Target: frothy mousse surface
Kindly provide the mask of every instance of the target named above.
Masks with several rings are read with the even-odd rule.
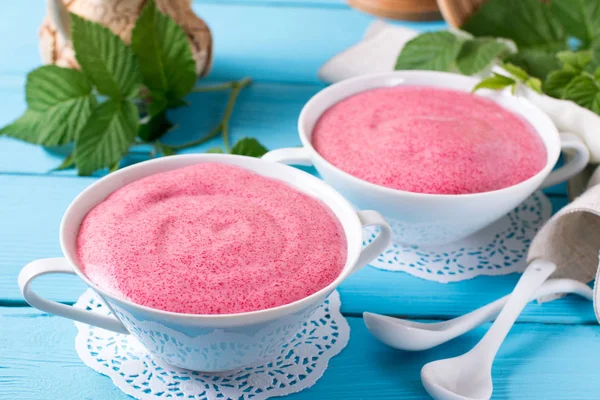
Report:
[[[239,167],[218,163],[203,163],[143,178],[119,189],[88,213],[81,225],[77,242],[78,257],[85,275],[101,288],[116,296],[144,306],[180,313],[207,314],[224,314],[246,312],[274,307],[299,300],[323,288],[336,279],[345,265],[347,249],[343,228],[331,210],[318,200],[304,194],[280,181],[264,177]]]
[[[540,171],[546,164],[547,152],[541,139],[529,123],[489,99],[461,91],[417,86],[396,86],[365,91],[342,100],[324,112],[311,133],[313,146],[321,156],[340,169],[354,176],[379,185],[412,192],[442,194],[463,194],[489,191],[508,187],[528,179]]]

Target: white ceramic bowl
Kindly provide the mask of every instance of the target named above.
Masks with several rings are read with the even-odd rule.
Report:
[[[374,88],[402,85],[415,85],[447,88],[469,92],[478,83],[477,79],[456,74],[426,71],[397,71],[389,73],[366,75],[339,82],[320,91],[304,106],[298,121],[299,134],[303,147],[273,150],[262,158],[287,164],[314,165],[324,180],[330,184],[359,208],[374,209],[382,213],[394,228],[394,241],[411,244],[440,244],[452,242],[468,236],[498,219],[514,208],[537,189],[564,181],[581,171],[590,159],[587,148],[574,134],[559,134],[549,117],[525,99],[503,92],[484,90],[476,93],[493,100],[506,109],[525,118],[535,129],[542,139],[547,151],[547,162],[544,168],[531,178],[512,186],[498,190],[480,193],[453,195],[416,193],[393,189],[368,182],[344,172],[327,161],[313,147],[311,141],[312,130],[322,113],[337,102],[354,94]],[[552,172],[562,149],[575,155],[566,165]]]
[[[224,371],[236,369],[279,355],[285,342],[298,331],[313,312],[346,277],[376,257],[390,243],[391,230],[380,214],[374,211],[356,211],[340,194],[319,179],[294,168],[254,158],[214,154],[191,154],[160,158],[131,166],[104,177],[83,191],[69,206],[63,217],[60,229],[60,244],[65,257],[36,260],[24,267],[19,276],[19,286],[26,301],[32,306],[44,311],[120,333],[134,335],[155,356],[172,365],[196,371]],[[342,225],[348,244],[346,265],[335,281],[312,295],[292,303],[269,309],[245,313],[216,315],[182,314],[153,309],[114,297],[91,282],[81,271],[76,253],[76,240],[81,222],[87,213],[114,191],[127,184],[153,174],[196,164],[203,162],[218,162],[239,166],[264,176],[278,179],[323,202],[332,210]],[[116,317],[101,316],[88,311],[41,298],[31,288],[32,281],[38,276],[52,273],[75,274],[100,295]],[[381,233],[368,247],[362,248],[362,226],[378,225]]]

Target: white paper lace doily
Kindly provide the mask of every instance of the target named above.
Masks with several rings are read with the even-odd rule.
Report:
[[[470,279],[480,275],[500,275],[523,271],[526,266],[526,257],[530,242],[541,227],[552,216],[552,207],[548,199],[540,192],[536,192],[511,212],[490,226],[465,239],[448,245],[427,247],[406,245],[394,243],[389,247],[376,259],[369,264],[380,269],[392,271],[402,271],[424,279],[445,283]],[[371,242],[377,233],[377,228],[367,228],[363,230],[364,245]],[[397,222],[387,220],[394,231],[402,229]]]
[[[284,346],[278,358],[236,371],[221,373],[204,373],[177,368],[150,357],[146,349],[134,337],[115,333],[81,323],[76,323],[79,332],[76,338],[76,349],[82,361],[96,371],[111,378],[114,384],[125,393],[137,399],[191,399],[195,400],[264,399],[298,392],[311,386],[322,376],[331,358],[339,353],[348,343],[350,331],[348,323],[340,312],[340,301],[338,292],[334,291],[293,338]],[[106,315],[111,313],[97,295],[89,288],[77,301],[76,306]]]

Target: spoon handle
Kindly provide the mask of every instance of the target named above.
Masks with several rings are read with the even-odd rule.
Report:
[[[472,330],[478,326],[495,318],[510,299],[511,293],[471,312],[447,321],[437,323],[439,327],[444,327],[449,335],[446,341],[450,340]],[[593,300],[593,292],[590,287],[578,281],[570,279],[549,279],[531,296],[530,301],[544,297],[559,294],[576,294],[589,300]]]
[[[534,260],[527,268],[519,280],[506,304],[486,334],[472,351],[481,352],[483,358],[491,365],[496,354],[505,338],[520,314],[531,298],[534,293],[548,278],[555,271],[556,267],[554,263],[544,260]]]

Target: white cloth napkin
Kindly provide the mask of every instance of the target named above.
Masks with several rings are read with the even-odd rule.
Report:
[[[405,43],[417,35],[416,31],[380,21],[376,21],[368,27],[362,40],[351,47],[333,57],[322,66],[318,72],[319,78],[325,82],[332,83],[363,74],[392,71],[395,65],[396,59]],[[561,132],[571,132],[580,137],[588,147],[592,163],[600,163],[600,116],[569,101],[555,99],[545,95],[541,95],[523,86],[519,92],[541,109],[546,112]]]
[[[531,243],[528,255],[528,262],[534,259],[539,258],[553,261],[558,267],[551,278],[565,278],[574,279],[587,283],[596,279],[594,291],[594,308],[597,319],[600,323],[600,289],[598,284],[600,276],[599,252],[600,246],[600,166],[590,179],[588,190],[552,217],[542,228]],[[553,300],[551,298],[541,300]]]
[[[334,56],[319,69],[317,77],[328,83],[333,83],[356,76],[369,73],[385,72],[394,70],[397,57],[401,49],[406,42],[418,35],[416,31],[398,26],[391,25],[381,21],[376,21],[368,27],[362,40],[348,49]]]

